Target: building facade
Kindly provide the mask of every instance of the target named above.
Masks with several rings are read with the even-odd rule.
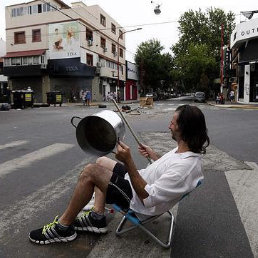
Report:
[[[138,98],[138,92],[139,84],[138,86],[139,77],[139,73],[138,66],[135,64],[128,61],[126,61],[126,74],[125,93],[125,100],[137,100]]]
[[[9,92],[8,88],[7,77],[3,75],[3,61],[4,61],[2,57],[3,56],[6,54],[6,44],[5,42],[1,37],[0,42],[0,103],[7,102],[9,102]]]
[[[241,103],[258,103],[258,19],[253,19],[241,23],[237,25],[231,36],[232,63],[232,68],[235,72],[237,97],[237,101]]]
[[[9,88],[13,90],[25,89],[30,86],[34,92],[34,98],[36,102],[46,102],[46,93],[50,91],[54,91],[58,90],[62,92],[66,101],[78,100],[80,91],[84,88],[92,91],[92,101],[101,101],[111,91],[117,91],[117,75],[119,66],[119,76],[120,80],[119,84],[120,92],[124,92],[125,72],[125,46],[124,31],[119,24],[100,7],[98,5],[88,6],[81,2],[72,3],[71,7],[60,0],[36,1],[14,5],[6,7],[6,49],[7,53],[4,57],[4,63],[3,72],[8,78]]]

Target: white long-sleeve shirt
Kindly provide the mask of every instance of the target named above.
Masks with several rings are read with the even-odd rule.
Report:
[[[154,162],[146,168],[139,170],[139,173],[146,182],[145,190],[148,192],[149,196],[142,201],[138,197],[132,185],[128,174],[125,175],[125,179],[128,179],[131,185],[133,193],[133,196],[130,203],[130,208],[136,212],[147,215],[158,215],[170,210],[183,196],[183,195],[190,192],[197,186],[198,182],[204,178],[202,172],[201,155],[190,151],[182,153],[176,153],[177,147]]]

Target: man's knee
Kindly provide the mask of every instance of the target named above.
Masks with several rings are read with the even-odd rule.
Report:
[[[82,171],[80,175],[80,179],[82,179],[89,178],[92,174],[96,168],[95,169],[96,165],[95,167],[96,164],[87,164]]]
[[[102,165],[100,166],[105,166],[105,165],[110,159],[106,157],[103,156],[98,158],[97,157],[96,164]]]

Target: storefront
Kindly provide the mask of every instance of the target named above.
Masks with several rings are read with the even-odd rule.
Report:
[[[232,61],[234,63],[231,65],[236,65],[237,89],[237,101],[241,103],[254,103],[258,102],[258,19],[254,19],[238,24],[236,27],[231,36],[231,47],[236,54]]]
[[[126,74],[125,93],[125,100],[137,100],[138,96],[138,74],[138,66],[135,64],[128,61],[126,61]]]

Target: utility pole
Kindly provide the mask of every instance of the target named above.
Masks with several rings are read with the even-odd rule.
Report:
[[[220,81],[221,85],[220,89],[220,93],[223,93],[223,88],[224,80],[223,76],[224,78],[224,53],[223,49],[224,43],[224,26],[225,25],[221,24],[221,57],[220,72]]]

